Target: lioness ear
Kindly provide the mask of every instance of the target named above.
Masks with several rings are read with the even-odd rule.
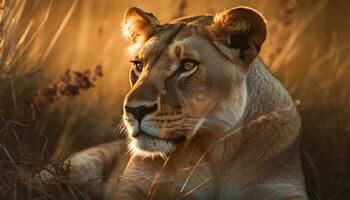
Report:
[[[265,40],[267,34],[266,27],[266,22],[262,15],[255,10],[247,7],[237,7],[227,11],[223,12],[215,15],[212,23],[209,27],[209,32],[213,39],[217,41],[221,42],[225,45],[230,48],[239,49],[240,53],[240,57],[248,68],[251,63],[257,56],[259,51],[262,44]]]
[[[152,13],[148,13],[144,11],[137,7],[131,7],[126,10],[121,26],[122,26],[122,36],[127,39],[131,39],[134,43],[139,41],[139,39],[145,40],[149,38],[150,36],[156,29],[160,24],[158,20]]]

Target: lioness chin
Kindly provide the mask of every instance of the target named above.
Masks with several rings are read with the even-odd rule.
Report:
[[[126,11],[122,24],[122,34],[133,43],[127,49],[132,65],[130,72],[131,89],[125,98],[123,120],[127,130],[127,157],[123,153],[126,148],[121,141],[95,147],[78,153],[70,159],[74,180],[82,186],[90,178],[101,175],[107,171],[110,176],[103,190],[105,199],[280,199],[307,199],[299,151],[300,133],[301,127],[300,118],[293,101],[288,92],[277,79],[273,76],[260,59],[258,53],[266,37],[266,23],[261,14],[251,8],[239,7],[214,15],[194,16],[177,19],[161,25],[155,16],[136,7],[131,7]],[[97,192],[101,182],[90,183]]]

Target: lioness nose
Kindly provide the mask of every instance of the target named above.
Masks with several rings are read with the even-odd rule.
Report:
[[[139,122],[141,122],[142,118],[146,115],[156,111],[157,109],[157,104],[152,105],[154,106],[141,106],[135,107],[125,106],[125,111],[132,114],[136,119]]]

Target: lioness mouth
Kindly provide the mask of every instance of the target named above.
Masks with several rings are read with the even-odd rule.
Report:
[[[151,135],[141,130],[138,134],[136,134],[135,138],[140,135],[144,135],[144,136],[149,138],[151,139],[155,139],[171,142],[175,144],[178,144],[184,142],[186,138],[186,136],[182,135],[178,137],[174,138],[163,138]]]

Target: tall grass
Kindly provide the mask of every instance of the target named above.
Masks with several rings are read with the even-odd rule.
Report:
[[[303,139],[302,152],[310,199],[345,199],[349,196],[350,172],[350,158],[348,152],[349,143],[350,97],[348,88],[350,72],[350,43],[348,35],[350,25],[347,20],[350,16],[346,9],[350,4],[346,1],[313,0],[301,1],[292,0],[220,1],[175,1],[178,9],[174,9],[174,0],[159,1],[155,4],[139,0],[127,1],[116,1],[102,0],[98,1],[56,0],[43,1],[39,0],[0,0],[0,23],[0,195],[0,199],[17,199],[38,197],[59,198],[56,191],[46,191],[32,185],[31,181],[33,173],[41,169],[50,161],[63,159],[73,152],[99,143],[120,137],[112,131],[120,118],[122,98],[129,88],[127,59],[123,51],[126,44],[120,39],[119,26],[124,11],[128,6],[136,5],[153,12],[163,22],[178,16],[221,11],[239,5],[246,5],[254,7],[263,13],[268,21],[269,35],[260,55],[287,87],[295,99],[300,102],[299,108],[303,122]],[[73,98],[60,97],[56,100],[48,103],[40,113],[40,117],[33,120],[31,112],[27,110],[28,103],[35,99],[39,92],[51,88],[53,82],[61,80],[67,70],[76,71],[84,71],[97,65],[103,65],[104,77],[94,82],[94,88],[83,92]],[[73,185],[57,189],[66,198],[89,198],[81,191],[77,190]],[[57,164],[57,168],[63,167]]]

